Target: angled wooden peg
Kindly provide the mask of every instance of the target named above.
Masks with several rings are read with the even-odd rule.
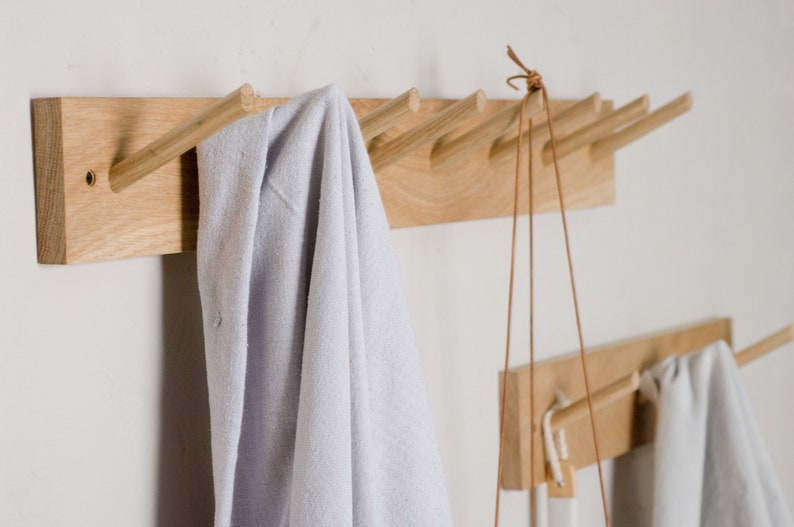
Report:
[[[592,394],[593,410],[596,411],[601,408],[608,406],[612,403],[636,391],[639,386],[640,376],[639,372],[635,371],[632,373],[597,391]],[[553,413],[550,421],[551,429],[555,432],[573,423],[589,414],[589,405],[586,397],[576,401],[568,406],[560,410]]]
[[[743,366],[749,362],[774,350],[790,342],[794,341],[794,325],[789,325],[779,331],[764,339],[739,352],[735,355],[735,359],[738,366]]]
[[[521,102],[517,102],[514,106],[508,108],[497,114],[481,124],[463,134],[457,138],[436,147],[431,154],[431,165],[434,170],[442,170],[465,158],[470,152],[495,141],[514,125],[520,113]],[[543,110],[543,101],[541,91],[536,91],[530,97],[527,103],[525,118],[529,119]]]
[[[412,88],[399,96],[385,103],[360,119],[359,123],[364,140],[369,141],[390,128],[407,116],[418,111],[420,107],[421,101],[419,92],[416,88]]]
[[[469,96],[451,105],[434,116],[401,135],[383,144],[370,152],[370,158],[374,171],[376,172],[396,162],[416,149],[452,131],[466,121],[478,115],[484,110],[486,103],[486,97],[481,89]]]
[[[620,148],[641,137],[689,110],[692,106],[692,94],[688,92],[677,98],[643,118],[611,135],[592,143],[590,153],[595,158],[611,154]]]
[[[601,111],[601,100],[599,92],[594,94],[576,103],[558,114],[553,114],[553,123],[556,134],[565,135],[580,127],[583,120],[589,119],[595,114]],[[515,158],[519,137],[513,137],[512,139],[500,140],[492,147],[489,157],[491,164],[497,164]],[[549,129],[545,121],[533,127],[533,141],[544,142],[549,138]],[[525,148],[529,140],[529,132],[527,131],[521,136],[522,148]]]
[[[110,188],[114,192],[119,192],[181,155],[226,126],[255,111],[254,92],[250,84],[245,84],[235,91],[186,120],[142,149],[112,166],[109,171]]]
[[[632,121],[647,114],[649,107],[649,99],[646,94],[614,111],[592,123],[569,134],[556,141],[556,149],[558,160],[575,151],[600,139]],[[553,160],[551,140],[545,143],[542,153],[543,163],[548,166]]]
[[[736,366],[741,367],[754,360],[794,340],[794,325],[790,325],[735,354]],[[635,371],[629,375],[618,380],[604,388],[592,394],[593,409],[597,410],[605,407],[636,391],[639,385],[639,373]],[[555,432],[588,415],[589,409],[586,397],[578,400],[566,407],[553,413],[550,421],[551,429]]]

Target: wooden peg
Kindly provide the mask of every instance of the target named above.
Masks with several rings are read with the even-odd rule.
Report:
[[[794,340],[794,325],[789,325],[770,336],[762,340],[739,352],[735,355],[735,359],[738,366],[743,366],[749,362],[778,348]]]
[[[250,84],[245,84],[235,91],[186,120],[142,149],[112,166],[109,171],[110,188],[114,192],[119,192],[181,155],[229,124],[253,112],[254,91]]]
[[[396,162],[416,149],[452,131],[466,121],[479,114],[485,109],[486,97],[481,89],[469,96],[451,105],[436,115],[401,135],[387,142],[370,152],[370,158],[374,171],[378,171]]]
[[[632,373],[597,391],[592,394],[593,409],[594,411],[607,406],[616,401],[636,391],[639,386],[640,377],[639,372],[635,371]],[[573,423],[589,414],[589,406],[587,398],[585,397],[560,410],[553,413],[550,422],[551,429],[555,432]]]
[[[677,98],[643,118],[611,135],[597,141],[592,144],[590,152],[592,157],[596,158],[611,154],[623,146],[641,137],[687,111],[692,107],[692,94],[688,92]]]
[[[590,96],[572,105],[558,114],[553,114],[553,122],[556,134],[565,135],[580,127],[582,121],[601,111],[601,99],[599,93],[595,93]],[[498,164],[514,158],[519,138],[515,136],[511,139],[498,141],[491,150],[489,157],[491,164]],[[549,130],[546,121],[533,126],[533,141],[544,142],[549,139]],[[521,136],[522,148],[526,148],[529,140],[529,135],[528,131]]]
[[[405,117],[419,110],[421,102],[419,91],[415,88],[411,89],[380,106],[360,119],[359,123],[364,141],[368,141],[392,127]]]
[[[735,354],[736,365],[740,367],[794,340],[794,325],[789,325],[766,338]],[[592,394],[594,410],[602,408],[636,391],[639,385],[639,373],[635,371],[623,378]],[[551,429],[555,432],[588,415],[589,411],[587,399],[583,398],[552,414],[550,422]]]
[[[431,162],[433,170],[442,170],[465,158],[470,152],[495,141],[514,125],[520,114],[521,101],[513,105],[457,138],[435,148],[431,155]],[[543,101],[541,92],[538,90],[533,93],[527,102],[525,118],[529,119],[543,110]]]
[[[632,121],[647,114],[649,107],[649,99],[646,94],[614,111],[592,123],[570,134],[563,137],[556,142],[556,151],[558,160],[575,151],[600,139]],[[542,156],[544,165],[552,164],[553,159],[551,140],[543,146]]]

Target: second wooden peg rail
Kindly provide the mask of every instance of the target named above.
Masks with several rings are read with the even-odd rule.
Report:
[[[731,318],[716,318],[695,324],[588,350],[587,361],[591,381],[593,409],[597,419],[600,452],[603,459],[614,458],[651,441],[654,435],[654,408],[636,397],[641,372],[670,356],[688,354],[720,340],[732,343]],[[505,453],[502,486],[509,489],[528,489],[546,481],[545,458],[542,447],[535,447],[535,473],[530,473],[530,436],[534,434],[535,445],[542,444],[542,416],[557,400],[556,391],[560,390],[574,401],[568,406],[555,412],[550,419],[551,430],[565,429],[570,463],[575,468],[582,468],[596,462],[590,427],[589,409],[584,387],[580,357],[578,353],[539,362],[535,366],[535,423],[530,423],[530,374],[528,365],[508,370],[508,386],[505,421]],[[738,367],[742,366],[794,340],[794,326],[788,326],[734,355]]]
[[[33,120],[39,262],[63,264],[182,252],[195,249],[198,218],[198,202],[195,145],[236,120],[289,100],[254,97],[252,87],[245,85],[223,99],[102,98],[49,98],[33,100]],[[390,225],[395,228],[504,216],[512,214],[514,158],[519,139],[516,135],[517,100],[488,100],[480,89],[462,100],[422,99],[414,88],[393,99],[350,99],[368,147]],[[617,146],[633,140],[687,109],[679,103],[652,121],[653,114],[629,124],[647,111],[647,98],[612,113],[612,104],[595,94],[581,101],[552,100],[550,104],[562,150],[563,186],[569,208],[585,208],[611,204],[615,197],[612,153]],[[535,172],[535,206],[538,212],[554,210],[558,204],[551,169],[541,164]],[[531,97],[527,111],[535,123],[535,159],[541,160],[548,134],[540,96]],[[527,211],[527,199],[522,193],[520,211]]]

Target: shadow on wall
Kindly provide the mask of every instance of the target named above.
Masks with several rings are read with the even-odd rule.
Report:
[[[214,503],[210,441],[210,424],[201,309],[197,282],[196,253],[181,253],[162,257],[163,303],[163,354],[159,467],[157,495],[157,526],[162,527],[213,526]]]

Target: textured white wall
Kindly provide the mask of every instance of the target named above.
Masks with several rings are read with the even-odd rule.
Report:
[[[561,0],[556,2],[369,1],[195,2],[0,1],[0,149],[4,163],[0,179],[0,471],[0,526],[210,525],[212,505],[207,404],[194,254],[64,267],[37,265],[29,101],[41,96],[221,96],[246,80],[270,96],[290,96],[335,81],[351,96],[392,96],[414,85],[426,96],[458,97],[483,87],[491,97],[515,97],[502,79],[515,72],[503,51],[510,42],[525,61],[542,72],[555,97],[579,97],[597,90],[621,104],[647,91],[656,106],[690,88],[695,95],[695,110],[618,154],[616,205],[569,215],[586,342],[596,344],[715,315],[735,316],[735,341],[740,347],[794,320],[794,189],[791,121],[794,116],[794,4],[783,0],[674,0],[663,2]],[[487,525],[492,514],[497,442],[497,373],[503,349],[510,223],[503,219],[393,231],[420,344],[458,526]],[[749,394],[790,504],[794,504],[794,451],[790,450],[793,354],[790,346],[742,370]],[[568,297],[558,218],[546,215],[538,220],[538,350],[543,357],[575,349],[575,331]],[[593,469],[581,473],[582,526],[601,524]],[[503,501],[505,525],[527,525],[527,494],[507,493]],[[526,298],[518,301],[515,363],[526,362]],[[624,477],[616,477],[614,493],[623,508],[637,507]],[[638,468],[621,461],[619,473]]]

